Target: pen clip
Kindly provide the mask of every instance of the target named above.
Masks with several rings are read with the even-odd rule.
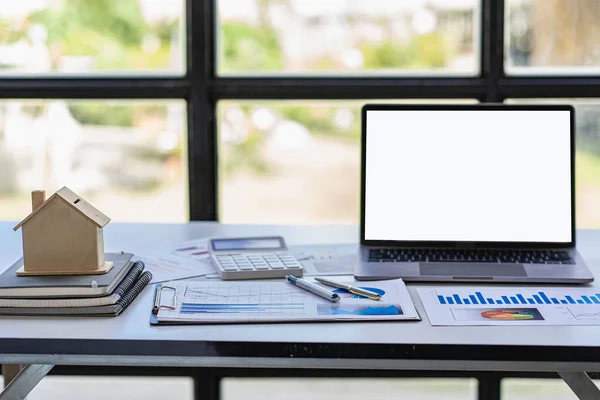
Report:
[[[153,314],[157,314],[161,308],[167,308],[172,310],[176,310],[176,305],[177,289],[174,287],[165,285],[158,288],[155,297],[154,305],[152,311]],[[165,305],[161,304],[162,292],[165,288],[173,291],[172,305]]]

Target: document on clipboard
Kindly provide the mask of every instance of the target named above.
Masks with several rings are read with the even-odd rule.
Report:
[[[341,299],[336,303],[332,303],[313,294],[284,281],[273,282],[247,281],[226,282],[205,280],[201,281],[177,281],[157,285],[151,320],[153,325],[168,324],[256,323],[277,322],[359,321],[416,320],[420,319],[404,283],[401,279],[382,281],[372,281],[367,284],[350,283],[381,294],[381,300],[372,300],[352,293],[345,289],[334,289]]]

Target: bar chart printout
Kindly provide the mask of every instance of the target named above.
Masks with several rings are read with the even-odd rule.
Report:
[[[463,304],[486,305],[526,305],[537,304],[541,305],[548,304],[600,304],[600,289],[596,289],[597,293],[593,293],[577,295],[570,295],[566,294],[560,295],[552,295],[542,291],[531,292],[526,294],[522,293],[499,294],[492,297],[484,297],[483,292],[477,291],[472,293],[462,294],[454,293],[450,295],[436,294],[439,304],[444,305]]]
[[[499,287],[454,287],[442,286],[416,289],[424,305],[432,325],[596,325],[600,325],[600,289],[587,287],[550,288],[544,287],[537,288]]]

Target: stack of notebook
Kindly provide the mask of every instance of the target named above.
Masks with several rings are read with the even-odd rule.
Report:
[[[44,276],[17,276],[16,271],[23,265],[22,258],[0,275],[0,315],[62,315],[85,316],[115,316],[124,311],[151,280],[153,275],[148,271],[144,271],[144,264],[140,261],[132,262],[133,253],[107,253],[104,258],[115,263],[108,273],[100,275]]]

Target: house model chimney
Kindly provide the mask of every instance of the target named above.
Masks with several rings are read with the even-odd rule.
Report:
[[[43,190],[35,190],[33,191],[32,192],[32,211],[34,210],[42,204],[44,203],[45,199],[45,191]]]

